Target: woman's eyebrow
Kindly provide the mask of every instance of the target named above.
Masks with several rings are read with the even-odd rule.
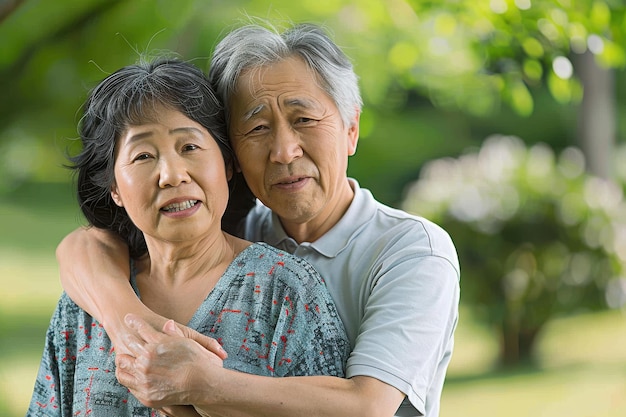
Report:
[[[129,137],[127,142],[131,143],[134,142],[153,136],[153,132],[151,131],[147,131],[145,132],[141,132],[134,134]]]
[[[171,129],[167,132],[170,134],[181,133],[191,133],[199,135],[202,135],[203,133],[201,130],[195,127],[176,127],[178,128]]]

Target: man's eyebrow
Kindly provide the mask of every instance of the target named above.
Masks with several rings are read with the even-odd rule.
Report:
[[[310,109],[314,107],[314,102],[310,100],[302,98],[291,98],[283,100],[283,106],[288,107],[293,107],[305,109]],[[243,114],[243,120],[244,122],[249,120],[266,108],[266,104],[259,104]]]
[[[285,99],[283,103],[287,107],[298,107],[307,109],[313,107],[313,102],[310,100],[302,98],[292,98],[288,99]]]
[[[259,104],[243,114],[243,120],[244,122],[249,120],[253,117],[259,113],[265,108],[265,104]]]

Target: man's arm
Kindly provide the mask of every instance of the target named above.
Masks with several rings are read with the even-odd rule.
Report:
[[[342,417],[351,416],[393,416],[405,396],[399,390],[374,378],[363,376],[357,376],[349,379],[327,376],[309,376],[276,378],[253,375],[225,369],[206,359],[203,349],[194,348],[190,342],[169,332],[158,332],[137,316],[129,316],[127,322],[144,342],[131,345],[132,355],[117,355],[116,360],[116,376],[144,405],[157,408],[175,404],[193,404],[202,415],[219,416],[270,416],[275,417],[301,415],[330,416]]]
[[[130,269],[130,261],[127,245],[111,232],[93,227],[77,229],[65,237],[57,247],[56,255],[59,265],[61,285],[73,301],[95,318],[103,325],[118,352],[128,352],[128,344],[135,343],[135,337],[124,324],[124,316],[128,313],[133,313],[144,319],[148,324],[160,330],[167,320],[146,307],[139,299],[129,283]],[[178,325],[185,337],[193,339],[222,359],[227,356],[218,342],[184,326]]]
[[[102,324],[116,347],[121,348],[123,345],[120,337],[125,330],[123,319],[125,313],[131,311],[143,317],[151,324],[156,324],[148,309],[139,301],[129,282],[130,270],[128,249],[123,241],[110,232],[93,227],[77,229],[65,237],[57,247],[56,255],[59,266],[61,284],[70,298]]]
[[[196,409],[203,415],[210,415],[211,417],[232,416],[278,417],[300,415],[309,415],[331,417],[392,417],[405,396],[395,388],[374,378],[363,376],[359,376],[348,379],[328,376],[314,376],[275,378],[252,375],[221,369],[222,377],[210,399],[205,399],[203,404],[197,401]],[[230,394],[230,397],[219,397],[223,394]]]

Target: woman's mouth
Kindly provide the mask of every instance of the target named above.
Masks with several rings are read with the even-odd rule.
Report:
[[[200,200],[188,200],[186,201],[169,204],[161,209],[161,210],[169,213],[179,212],[180,211],[186,210],[196,205],[199,201]]]

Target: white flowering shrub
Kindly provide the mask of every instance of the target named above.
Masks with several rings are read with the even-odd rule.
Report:
[[[590,176],[586,173],[583,153],[575,148],[567,148],[557,156],[547,145],[539,144],[528,148],[519,138],[508,136],[493,136],[486,139],[479,151],[458,157],[434,160],[423,167],[418,180],[409,187],[403,209],[436,221],[450,233],[457,247],[461,265],[462,302],[472,308],[479,318],[500,332],[502,364],[509,365],[533,359],[532,354],[537,335],[551,318],[577,312],[610,308],[623,308],[626,303],[626,205],[622,188],[619,184]],[[626,152],[619,151],[616,156],[626,168]]]

